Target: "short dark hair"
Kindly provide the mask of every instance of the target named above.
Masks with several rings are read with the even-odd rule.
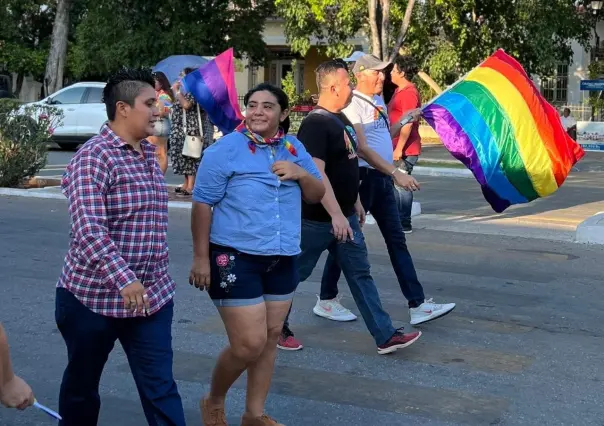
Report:
[[[152,71],[146,68],[137,69],[127,68],[122,69],[110,76],[103,91],[103,102],[105,103],[107,114],[109,121],[115,120],[116,112],[116,102],[124,102],[133,107],[136,98],[144,87],[149,86],[154,89],[154,79]]]
[[[282,111],[289,110],[289,99],[286,93],[282,89],[275,86],[269,83],[261,83],[256,86],[247,92],[243,99],[244,103],[244,106],[248,107],[247,106],[250,98],[254,93],[262,91],[267,91],[274,95]],[[284,121],[279,124],[284,130],[286,134],[289,130],[290,124],[289,114]]]
[[[335,73],[339,69],[343,69],[348,71],[346,62],[341,59],[334,59],[322,63],[315,69],[317,87],[320,92],[325,82],[326,77]]]
[[[395,58],[394,63],[398,71],[405,73],[405,78],[410,81],[416,76],[419,71],[419,68],[414,58],[408,55],[402,55]]]

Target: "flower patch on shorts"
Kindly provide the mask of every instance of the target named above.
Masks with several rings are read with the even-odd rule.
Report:
[[[219,274],[221,279],[220,286],[223,290],[224,289],[227,293],[237,279],[236,275],[232,273],[232,271],[235,265],[235,255],[228,253],[222,253],[215,256],[216,265],[217,265],[219,269]]]

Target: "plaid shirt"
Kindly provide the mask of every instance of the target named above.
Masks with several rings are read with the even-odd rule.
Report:
[[[110,317],[125,318],[145,315],[136,314],[125,308],[120,291],[129,284],[138,279],[146,289],[151,308],[147,315],[155,313],[173,298],[175,285],[168,273],[167,227],[168,223],[168,194],[164,178],[155,157],[155,147],[145,140],[140,143],[145,158],[121,139],[105,124],[98,135],[89,140],[75,155],[66,169],[62,181],[62,191],[68,199],[71,222],[70,245],[57,286],[68,290],[82,303],[94,312]]]

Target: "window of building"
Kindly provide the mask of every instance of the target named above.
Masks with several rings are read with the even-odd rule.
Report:
[[[556,105],[563,105],[567,103],[568,97],[568,79],[569,67],[568,63],[561,63],[557,65],[555,74],[550,77],[545,77],[541,79],[541,92],[547,101]]]

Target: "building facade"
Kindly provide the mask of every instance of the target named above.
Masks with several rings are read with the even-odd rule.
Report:
[[[247,60],[243,59],[241,65],[236,71],[236,84],[238,93],[241,97],[251,88],[262,82],[269,82],[280,87],[282,80],[289,72],[293,71],[297,91],[301,94],[307,90],[312,94],[316,94],[317,90],[314,71],[318,65],[329,58],[319,52],[318,48],[320,41],[315,38],[311,38],[311,47],[304,57],[292,52],[286,40],[285,33],[284,20],[280,18],[269,18],[266,23],[263,34],[263,38],[271,54],[271,58],[265,67],[249,67]],[[349,40],[356,50],[368,51],[369,40],[366,34],[361,32]],[[292,70],[292,63],[295,59],[296,70]]]

